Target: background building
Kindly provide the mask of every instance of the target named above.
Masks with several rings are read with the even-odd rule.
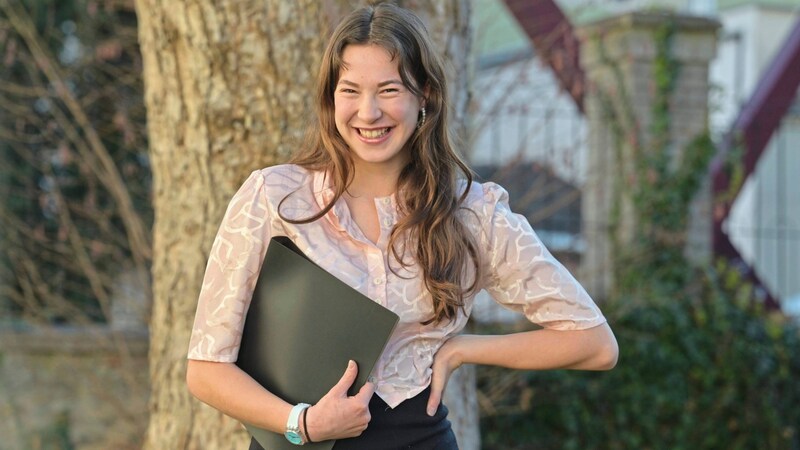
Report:
[[[536,164],[539,170],[547,171],[560,183],[568,183],[580,193],[592,168],[588,162],[588,129],[586,117],[571,96],[561,87],[552,67],[542,61],[519,23],[503,0],[476,0],[477,57],[474,132],[467,157],[483,176],[519,186],[528,182],[532,189],[548,191],[541,183],[534,187],[533,180],[511,180],[492,177],[491,172],[509,175],[502,167]],[[740,0],[718,1],[620,1],[610,2],[563,0],[556,3],[575,26],[638,10],[667,10],[683,15],[703,16],[720,22],[716,53],[709,70],[711,89],[708,124],[713,137],[718,144],[731,129],[742,108],[756,89],[800,17],[800,1],[750,1]],[[787,313],[800,312],[800,278],[796,275],[800,260],[800,191],[792,183],[791,174],[800,174],[800,102],[796,101],[784,117],[737,197],[723,226],[735,247],[773,297]],[[577,262],[586,247],[581,229],[564,223],[580,224],[580,197],[549,200],[532,205],[516,205],[512,194],[512,207],[527,215],[547,246],[570,266]],[[695,207],[690,239],[695,261],[710,262],[711,256],[710,182],[706,187],[705,206]],[[536,208],[559,214],[561,221],[544,221],[541,214],[535,215]]]

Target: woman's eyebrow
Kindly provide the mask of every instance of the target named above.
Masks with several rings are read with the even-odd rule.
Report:
[[[378,87],[383,87],[387,85],[394,84],[404,85],[403,84],[400,80],[393,79],[392,79],[378,83]]]
[[[395,79],[385,80],[377,84],[378,88],[393,84],[403,85],[402,81]],[[361,86],[357,83],[344,79],[340,79],[337,84],[344,84],[349,86],[357,88]]]

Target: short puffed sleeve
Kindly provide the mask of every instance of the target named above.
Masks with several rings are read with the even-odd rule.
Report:
[[[271,234],[270,223],[264,184],[264,176],[259,170],[251,174],[230,201],[211,249],[202,285],[189,347],[188,359],[222,362],[235,362],[238,356],[244,321]]]
[[[482,221],[481,246],[484,252],[483,259],[484,287],[494,300],[505,307],[523,314],[532,322],[549,329],[568,330],[588,329],[606,322],[600,310],[585,290],[566,268],[554,258],[533,230],[526,218],[511,211],[508,201],[508,193],[501,187],[493,183],[486,183],[482,185],[481,197],[472,209],[477,212]]]

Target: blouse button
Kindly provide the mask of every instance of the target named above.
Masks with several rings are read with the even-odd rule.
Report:
[[[382,200],[385,205],[388,205],[390,202],[391,201],[389,197],[385,197],[387,198],[383,198],[383,200]]]
[[[392,220],[388,218],[385,218],[383,222],[384,226],[389,227],[392,225]]]
[[[373,282],[375,285],[379,285],[383,283],[383,278],[379,277],[377,277],[373,279]]]

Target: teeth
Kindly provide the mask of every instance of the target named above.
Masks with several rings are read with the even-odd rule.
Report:
[[[373,139],[378,138],[388,133],[389,129],[390,128],[386,128],[382,129],[374,130],[369,130],[359,129],[360,134],[365,137],[369,139]]]

